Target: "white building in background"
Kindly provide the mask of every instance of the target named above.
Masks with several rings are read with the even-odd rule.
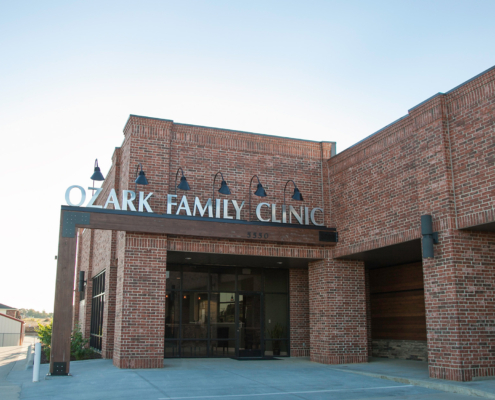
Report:
[[[20,315],[17,309],[0,303],[0,347],[9,346],[14,346],[21,345],[23,341],[24,337],[24,322],[18,318]]]

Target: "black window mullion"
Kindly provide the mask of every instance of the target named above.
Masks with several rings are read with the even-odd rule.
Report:
[[[104,293],[105,285],[105,270],[101,273],[93,278],[92,296],[91,302],[90,335],[90,346],[101,351],[102,347],[102,338],[103,334],[102,329],[103,328],[105,291]]]

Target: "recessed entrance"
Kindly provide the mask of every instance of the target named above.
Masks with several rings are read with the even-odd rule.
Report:
[[[167,267],[167,283],[165,321],[165,358],[174,357],[221,357],[254,358],[276,356],[289,356],[289,318],[288,269],[278,268],[258,268],[215,266],[202,266],[170,264]]]

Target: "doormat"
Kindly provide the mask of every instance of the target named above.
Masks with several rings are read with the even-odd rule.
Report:
[[[239,361],[259,361],[276,360],[281,360],[281,359],[273,357],[263,357],[253,358],[249,358],[245,357],[247,358],[231,358],[231,359]]]

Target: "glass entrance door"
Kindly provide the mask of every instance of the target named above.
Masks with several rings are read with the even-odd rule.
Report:
[[[261,322],[262,315],[261,294],[257,293],[253,294],[249,294],[240,292],[238,296],[238,324],[237,329],[238,335],[238,357],[262,357]]]
[[[169,264],[167,270],[165,305],[165,357],[236,357],[253,358],[267,356],[289,356],[288,270],[271,268],[242,268],[218,266],[198,266]]]

